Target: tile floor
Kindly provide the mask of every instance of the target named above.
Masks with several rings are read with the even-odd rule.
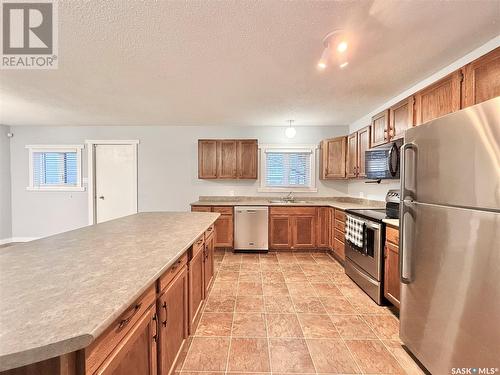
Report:
[[[216,276],[197,329],[186,346],[176,369],[184,375],[189,373],[234,374],[393,374],[423,374],[419,368],[401,346],[398,336],[398,320],[388,307],[379,307],[357,287],[344,273],[343,267],[325,253],[297,253],[235,254],[231,252],[216,252]]]

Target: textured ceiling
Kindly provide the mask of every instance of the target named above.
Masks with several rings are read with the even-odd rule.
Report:
[[[142,1],[110,0],[90,1],[70,0],[59,3],[59,70],[0,71],[0,123],[12,125],[285,125],[287,119],[295,119],[295,125],[341,125],[350,123],[410,86],[479,46],[500,33],[500,1],[276,1]],[[344,28],[349,34],[349,66],[343,70],[336,68],[318,72],[316,64],[322,52],[322,37],[335,28]]]

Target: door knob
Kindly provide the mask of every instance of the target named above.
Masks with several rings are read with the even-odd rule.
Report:
[[[99,199],[104,200],[104,196],[99,196]]]

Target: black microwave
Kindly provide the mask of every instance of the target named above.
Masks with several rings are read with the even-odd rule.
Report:
[[[366,177],[369,179],[400,179],[400,148],[403,144],[401,139],[384,146],[378,147],[365,151],[365,165]]]

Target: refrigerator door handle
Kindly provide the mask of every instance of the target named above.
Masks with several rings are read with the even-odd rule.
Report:
[[[409,196],[407,195],[407,191],[405,185],[407,170],[406,172],[407,166],[405,165],[406,151],[411,149],[416,151],[416,145],[413,143],[406,143],[401,147],[400,160],[401,173],[400,176],[401,191],[400,200],[400,229],[399,252],[400,281],[405,284],[409,284],[411,281],[411,277],[407,268],[406,258],[410,255],[405,247],[405,215],[406,211],[405,207],[410,204],[414,200]]]

